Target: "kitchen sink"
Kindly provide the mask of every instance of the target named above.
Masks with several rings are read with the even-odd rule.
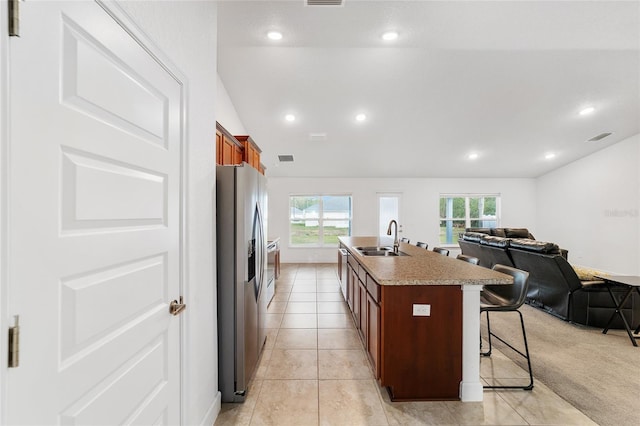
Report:
[[[401,252],[394,252],[392,247],[385,246],[387,247],[353,247],[364,256],[386,256],[390,257],[399,256],[407,256],[408,254]]]
[[[364,246],[362,247],[354,247],[356,250],[361,251],[392,251],[394,247],[390,246]]]

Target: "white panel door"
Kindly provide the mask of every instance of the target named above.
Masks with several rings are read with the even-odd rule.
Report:
[[[21,3],[21,37],[10,39],[10,100],[9,185],[8,298],[9,315],[19,315],[21,328],[20,366],[8,370],[3,418],[7,424],[178,424],[180,420],[180,318],[169,315],[169,301],[179,298],[181,283],[181,199],[183,86],[135,35],[117,18],[122,12],[108,13],[106,8],[95,2],[30,1]]]

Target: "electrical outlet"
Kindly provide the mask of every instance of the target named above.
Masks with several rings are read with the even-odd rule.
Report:
[[[413,304],[413,316],[430,316],[431,310],[431,305],[429,304]]]

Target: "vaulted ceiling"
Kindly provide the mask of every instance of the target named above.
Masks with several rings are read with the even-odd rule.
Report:
[[[306,6],[306,0],[274,1],[240,1],[218,1],[218,72],[248,133],[259,143],[268,176],[315,177],[536,177],[640,132],[640,1],[383,1],[343,0],[343,6]],[[398,39],[385,42],[380,36],[387,30],[397,31]],[[269,40],[267,33],[274,30],[281,32],[282,40]],[[281,154],[293,154],[294,163],[277,161]],[[599,141],[587,141],[602,133],[613,133]],[[595,108],[591,114],[578,114],[588,106]],[[296,116],[294,121],[284,120],[287,113]],[[364,121],[354,119],[360,113],[367,115]]]

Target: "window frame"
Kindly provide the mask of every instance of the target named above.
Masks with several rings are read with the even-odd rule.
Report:
[[[478,221],[483,219],[480,218],[471,217],[470,199],[477,198],[495,198],[496,202],[496,209],[495,228],[500,227],[501,219],[501,193],[440,193],[438,200],[438,225],[439,245],[445,247],[458,247],[457,240],[453,242],[440,242],[440,223],[448,221],[454,222],[465,220],[465,229],[471,227],[471,221]],[[440,204],[442,199],[449,199],[464,198],[465,208],[465,218],[452,217],[449,218],[440,216]]]
[[[325,243],[324,236],[324,222],[330,222],[341,221],[348,220],[348,236],[352,236],[353,216],[353,195],[350,193],[289,193],[289,200],[288,233],[288,247],[299,249],[309,248],[313,249],[324,248],[337,248],[340,243]],[[316,198],[319,200],[318,221],[318,242],[311,244],[297,244],[292,242],[292,234],[291,230],[293,205],[293,198]],[[347,219],[324,218],[324,204],[323,197],[349,197],[349,210]]]

